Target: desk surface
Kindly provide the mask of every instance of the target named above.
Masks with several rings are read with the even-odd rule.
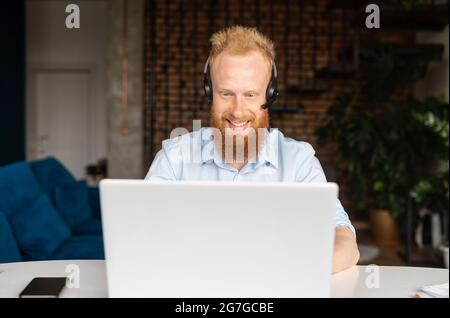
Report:
[[[345,271],[332,275],[331,297],[409,297],[420,288],[427,285],[449,283],[449,269],[441,269],[411,267],[371,266],[356,266]],[[68,276],[70,273],[74,273],[74,268],[67,265],[75,264],[79,270],[80,284],[79,288],[65,288],[60,297],[107,297],[107,288],[105,268],[105,262],[96,260],[74,260],[72,261],[49,261],[0,264],[0,297],[16,297],[34,277]]]

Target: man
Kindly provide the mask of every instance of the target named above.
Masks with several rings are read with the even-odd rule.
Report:
[[[255,29],[238,26],[234,26],[214,34],[211,38],[212,49],[205,67],[205,92],[211,105],[210,127],[176,138],[163,141],[162,148],[157,154],[146,177],[147,180],[190,180],[249,181],[326,182],[324,173],[311,145],[305,142],[297,141],[286,137],[276,129],[269,130],[269,116],[267,107],[272,103],[276,96],[276,83],[275,52],[273,43]],[[333,260],[333,271],[338,272],[356,264],[359,258],[354,228],[341,204],[337,199],[336,208],[335,242]]]

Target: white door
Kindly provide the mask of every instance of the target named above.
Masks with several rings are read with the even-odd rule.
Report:
[[[37,157],[41,158],[49,156],[54,156],[61,160],[68,169],[79,178],[83,176],[85,164],[89,162],[91,155],[89,144],[89,100],[89,73],[63,72],[43,72],[35,74],[37,134],[38,138],[37,147]]]
[[[77,179],[84,178],[86,166],[106,157],[107,153],[107,124],[105,92],[106,81],[105,66],[107,32],[106,31],[107,1],[76,1],[80,8],[80,29],[66,29],[65,22],[67,1],[41,0],[27,0],[27,113],[26,117],[27,127],[27,160],[29,161],[49,156],[55,156],[66,166]]]

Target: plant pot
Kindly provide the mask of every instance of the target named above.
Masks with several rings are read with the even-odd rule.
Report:
[[[373,236],[377,245],[384,246],[400,246],[400,235],[397,223],[388,210],[380,209],[375,209],[370,211],[370,222]]]

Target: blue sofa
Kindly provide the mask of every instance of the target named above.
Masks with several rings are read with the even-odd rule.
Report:
[[[99,193],[97,188],[91,188],[83,181],[77,181],[63,165],[54,158],[50,157],[45,159],[29,162],[20,162],[0,167],[0,263],[42,260],[77,259],[104,259],[104,254],[100,213]]]

